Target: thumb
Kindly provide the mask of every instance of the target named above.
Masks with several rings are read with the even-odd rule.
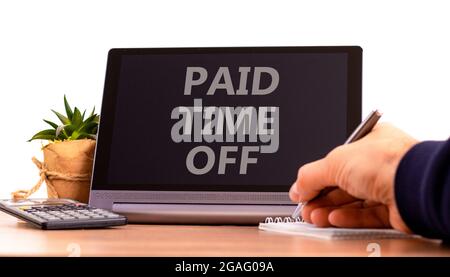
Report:
[[[298,201],[302,202],[311,200],[319,194],[321,190],[327,187],[336,186],[332,172],[329,162],[326,158],[321,159],[304,165],[299,169],[297,179],[295,184],[294,184],[298,198]]]

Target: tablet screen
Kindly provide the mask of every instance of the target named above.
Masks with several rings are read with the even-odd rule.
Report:
[[[109,150],[104,182],[108,183],[108,189],[119,189],[134,188],[166,190],[213,190],[284,191],[295,181],[299,167],[304,164],[321,158],[334,147],[343,143],[348,135],[349,72],[348,53],[218,53],[122,54],[118,65],[113,114],[102,114],[99,137],[102,138],[103,121],[107,120],[110,125]]]

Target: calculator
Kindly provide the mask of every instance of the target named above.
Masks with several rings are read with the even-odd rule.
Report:
[[[25,199],[21,200],[0,200],[0,210],[27,222],[39,228],[47,230],[56,229],[71,229],[94,228],[100,228],[114,226],[126,225],[128,221],[126,217],[104,209],[99,209],[77,201],[69,199]]]

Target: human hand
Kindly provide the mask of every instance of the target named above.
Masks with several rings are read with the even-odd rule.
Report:
[[[370,133],[358,141],[337,147],[333,150],[323,159],[304,165],[299,169],[296,182],[291,186],[290,197],[294,202],[302,202],[309,201],[302,211],[302,216],[306,221],[322,227],[331,226],[354,228],[378,228],[389,227],[406,232],[410,232],[401,218],[395,203],[394,190],[394,182],[396,170],[400,161],[409,149],[418,142],[413,138],[390,124],[382,123],[376,125]],[[323,189],[329,187],[336,187],[326,194],[316,198]]]

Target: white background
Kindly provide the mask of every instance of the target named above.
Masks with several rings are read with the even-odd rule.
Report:
[[[1,147],[0,166],[0,198],[8,198],[12,190],[31,187],[38,179],[38,172],[31,160],[32,155],[41,158],[40,142],[25,142],[36,132],[44,128],[43,118],[55,120],[49,109],[63,110],[63,95],[67,94],[70,101],[80,107],[90,109],[95,105],[100,110],[106,63],[107,51],[114,47],[246,46],[357,45],[364,48],[363,99],[363,114],[376,107],[384,111],[384,120],[391,122],[420,139],[446,139],[450,134],[450,7],[447,1],[318,1],[250,1],[238,0],[216,1],[67,1],[11,1],[0,1],[0,143]],[[130,141],[140,138],[130,133]],[[45,196],[45,190],[41,190],[36,196]]]

